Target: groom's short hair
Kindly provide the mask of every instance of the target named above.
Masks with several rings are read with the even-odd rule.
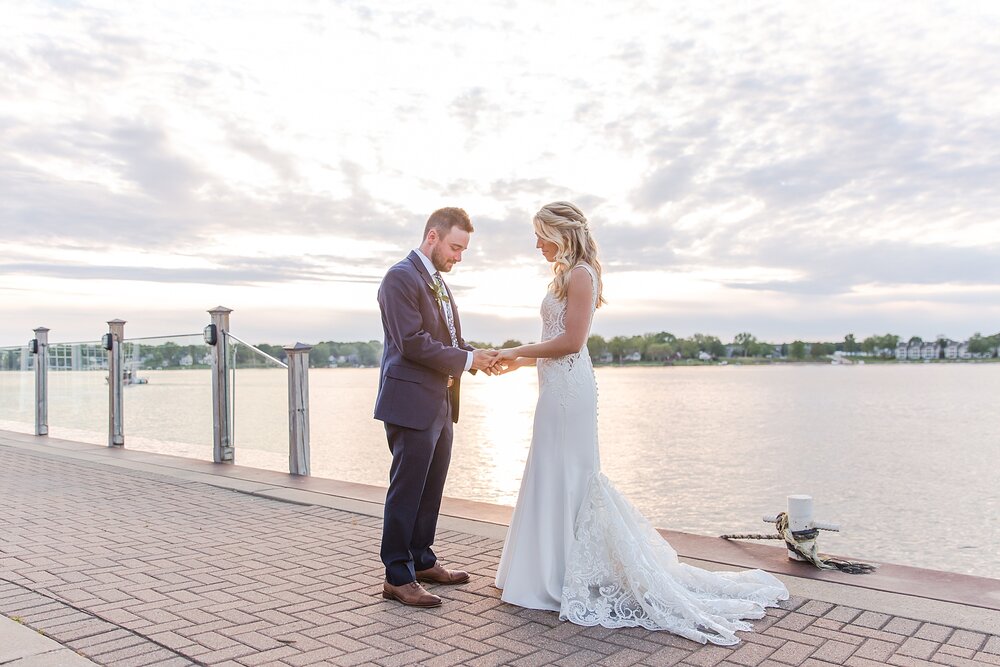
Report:
[[[434,211],[429,218],[425,226],[423,239],[426,239],[428,232],[433,228],[437,229],[441,236],[445,236],[452,228],[457,226],[464,231],[472,233],[474,229],[469,216],[462,208],[452,207],[446,207]]]

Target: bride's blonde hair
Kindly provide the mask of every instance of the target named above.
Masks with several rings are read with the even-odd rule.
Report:
[[[560,299],[565,299],[571,270],[579,264],[586,263],[595,270],[597,285],[597,308],[607,301],[603,297],[602,272],[596,243],[590,233],[587,219],[577,206],[567,201],[557,201],[544,206],[534,215],[533,224],[536,234],[544,240],[554,243],[557,247],[553,269],[555,275],[552,284],[555,296]]]

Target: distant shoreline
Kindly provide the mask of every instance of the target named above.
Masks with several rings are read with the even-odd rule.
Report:
[[[1000,363],[1000,358],[971,359],[965,360],[958,359],[908,360],[868,358],[862,358],[844,363],[832,363],[831,358],[817,359],[765,359],[743,358],[730,358],[726,359],[705,361],[697,360],[683,360],[663,362],[653,361],[633,361],[621,363],[611,362],[593,362],[593,367],[666,367],[729,366],[752,365],[756,366],[803,365],[818,365],[822,366],[841,365],[848,366],[879,365],[914,365],[937,364],[967,364]]]

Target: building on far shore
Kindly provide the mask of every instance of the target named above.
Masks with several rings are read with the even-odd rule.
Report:
[[[932,360],[940,358],[941,354],[941,345],[937,342],[929,342],[915,341],[909,342],[903,341],[899,341],[895,351],[895,359],[900,360],[918,361],[921,360]]]

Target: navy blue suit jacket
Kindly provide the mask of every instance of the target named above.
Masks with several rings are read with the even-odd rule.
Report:
[[[471,348],[462,337],[459,316],[450,290],[448,290],[459,347],[452,346],[446,319],[432,289],[434,282],[414,250],[406,258],[390,268],[380,285],[378,296],[384,333],[384,339],[379,388],[374,415],[377,420],[421,431],[430,427],[446,397],[451,401],[453,421],[458,422],[460,380]],[[455,379],[450,390],[447,383],[449,375]]]

